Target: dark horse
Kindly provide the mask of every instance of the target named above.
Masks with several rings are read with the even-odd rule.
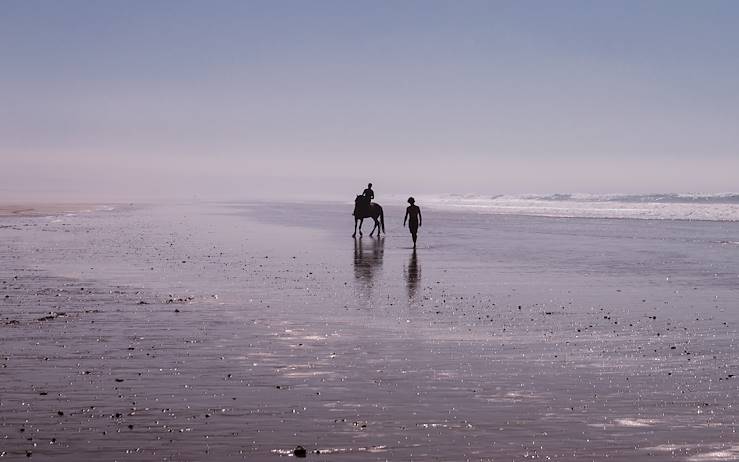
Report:
[[[374,226],[370,234],[371,237],[376,229],[377,229],[379,237],[381,231],[385,233],[383,208],[379,204],[372,202],[368,204],[369,199],[363,195],[358,195],[355,200],[354,214],[355,222],[355,230],[352,237],[356,237],[357,227],[357,222],[359,222],[359,233],[361,237],[363,234],[361,229],[364,218],[372,218],[374,221]]]

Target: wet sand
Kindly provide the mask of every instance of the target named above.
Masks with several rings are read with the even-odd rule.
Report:
[[[490,216],[425,210],[417,253],[412,251],[400,208],[386,207],[387,237],[351,239],[352,218],[346,206],[297,204],[203,204],[109,210],[71,216],[0,217],[0,455],[8,459],[65,460],[274,460],[291,456],[299,444],[312,460],[737,460],[737,403],[739,267],[738,224],[554,219]]]
[[[33,203],[0,203],[0,217],[10,217],[14,216],[21,217],[42,217],[84,212],[91,212],[99,209],[109,207],[90,203],[86,204],[76,203],[41,203],[35,202]]]

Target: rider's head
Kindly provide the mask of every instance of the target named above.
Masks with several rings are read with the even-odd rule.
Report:
[[[415,199],[413,197],[409,197],[407,200],[408,203],[412,205],[415,203]]]
[[[372,183],[368,183],[368,188],[372,188]]]

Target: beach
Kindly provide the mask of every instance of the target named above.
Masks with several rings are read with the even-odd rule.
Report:
[[[22,203],[6,204],[0,203],[0,217],[9,217],[13,216],[22,217],[38,217],[75,214],[82,212],[90,212],[107,208],[107,206],[91,203],[87,204],[75,203],[46,203],[31,202],[27,203]]]
[[[416,252],[402,223],[404,207],[385,204],[386,236],[370,238],[371,221],[364,223],[364,236],[353,239],[352,205],[341,203],[197,202],[94,207],[39,207],[46,213],[0,213],[0,456],[12,460],[277,460],[305,454],[311,460],[638,460],[725,461],[738,459],[739,374],[739,222],[553,217],[425,208]]]

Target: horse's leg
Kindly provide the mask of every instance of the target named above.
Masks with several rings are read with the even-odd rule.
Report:
[[[384,213],[382,207],[378,205],[380,222],[381,224],[382,232],[386,234],[384,223]]]
[[[374,219],[374,224],[372,230],[370,234],[371,237],[377,228],[378,231],[378,237],[379,235],[379,225],[378,221],[376,217],[372,216],[373,221]]]
[[[356,236],[357,228],[357,224],[358,220],[355,216],[355,224],[354,233],[352,235],[353,238],[357,237]]]
[[[363,220],[365,218],[360,218],[359,227],[359,231],[360,237],[363,236],[362,230]]]

